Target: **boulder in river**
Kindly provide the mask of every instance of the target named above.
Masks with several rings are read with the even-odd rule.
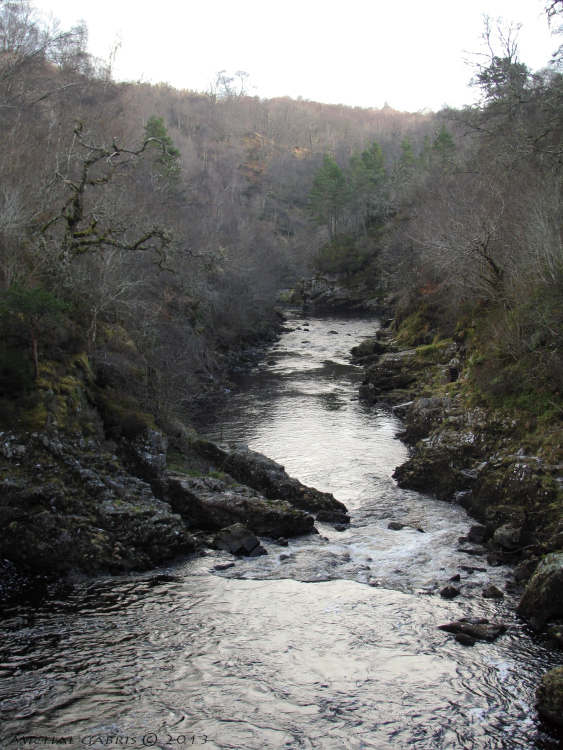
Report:
[[[440,597],[447,599],[452,599],[460,595],[461,591],[452,585],[445,586],[440,592]]]
[[[468,541],[477,544],[481,544],[485,541],[486,537],[486,526],[479,524],[471,526],[467,536]]]
[[[220,550],[228,551],[235,555],[240,555],[254,557],[263,554],[267,554],[267,552],[260,544],[260,542],[252,532],[242,524],[237,523],[221,530],[213,539],[213,547]]]
[[[316,514],[316,519],[318,522],[331,523],[346,524],[350,523],[350,516],[342,511],[334,510],[321,510]]]
[[[501,635],[506,632],[506,626],[502,623],[491,623],[484,618],[468,618],[438,626],[440,629],[453,634],[465,634],[477,640],[492,642]]]

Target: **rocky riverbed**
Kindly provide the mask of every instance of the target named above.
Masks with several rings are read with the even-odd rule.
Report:
[[[463,548],[486,553],[489,565],[508,563],[514,567],[512,590],[523,594],[517,612],[536,629],[548,633],[559,645],[563,645],[563,526],[563,466],[553,458],[553,451],[544,451],[524,435],[530,424],[520,424],[517,416],[476,404],[466,380],[470,366],[463,346],[449,340],[411,349],[397,346],[391,331],[379,331],[377,336],[366,340],[352,350],[354,361],[366,367],[359,395],[366,403],[386,404],[404,419],[405,426],[401,438],[413,448],[409,459],[395,470],[394,476],[400,487],[432,494],[439,499],[460,504],[478,521],[460,542]],[[563,670],[557,669],[547,674],[538,690],[538,709],[549,718],[563,725]]]

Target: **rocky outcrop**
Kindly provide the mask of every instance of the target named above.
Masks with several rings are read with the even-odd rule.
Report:
[[[364,379],[359,391],[360,398],[369,403],[375,403],[383,401],[398,403],[409,396],[405,391],[417,381],[418,375],[415,359],[416,349],[397,352],[389,352],[380,356],[377,362],[367,368]]]
[[[325,273],[303,280],[296,285],[292,291],[290,302],[308,308],[338,310],[354,310],[366,312],[380,312],[384,307],[383,301],[374,292],[373,285],[362,278],[357,279],[355,283],[344,283],[342,275]]]
[[[535,628],[543,628],[549,620],[563,620],[563,553],[547,555],[539,564],[535,573],[527,585],[517,610],[518,614],[527,619]]]
[[[221,445],[201,439],[193,442],[193,447],[201,455],[206,457],[219,471],[226,472],[238,481],[259,492],[271,500],[284,500],[297,508],[312,512],[323,510],[347,513],[346,506],[334,498],[331,493],[326,493],[307,487],[286,473],[284,467],[260,453],[251,450],[241,442],[228,445]]]
[[[268,499],[255,490],[244,485],[228,484],[222,480],[211,477],[195,478],[172,472],[168,475],[166,495],[174,511],[186,517],[194,527],[209,530],[221,529],[237,523],[242,524],[257,535],[277,538],[281,536],[290,537],[311,532],[315,521],[312,516],[294,507],[286,501],[278,499]]]
[[[72,439],[56,430],[40,433],[3,433],[0,438],[0,556],[27,569],[63,572],[73,570],[91,573],[102,571],[116,572],[153,567],[181,552],[193,551],[195,544],[180,516],[173,513],[169,505],[155,498],[149,485],[126,472],[116,456],[105,453],[98,441],[78,433]]]
[[[128,472],[150,484],[157,494],[161,495],[166,472],[166,457],[168,445],[167,437],[160,431],[150,428],[146,428],[134,437],[130,439],[125,438],[119,441],[117,453],[125,468]]]
[[[545,674],[542,678],[536,694],[538,713],[563,726],[563,667],[558,667]]]

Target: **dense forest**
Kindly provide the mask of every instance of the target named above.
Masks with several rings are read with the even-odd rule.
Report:
[[[485,398],[508,392],[556,420],[563,410],[561,168],[563,149],[563,52],[557,51],[549,69],[533,73],[518,57],[516,28],[486,24],[484,35],[490,53],[476,58],[473,81],[480,102],[460,110],[410,114],[389,109],[362,109],[284,98],[265,100],[249,94],[247,74],[221,72],[206,92],[180,91],[165,85],[118,83],[112,79],[111,66],[88,55],[86,28],[63,29],[43,19],[26,0],[0,2],[0,126],[2,133],[0,212],[0,282],[1,306],[0,385],[2,422],[30,425],[56,419],[56,397],[68,370],[80,361],[91,379],[93,404],[103,413],[105,432],[131,430],[150,413],[162,427],[177,416],[188,421],[208,398],[219,392],[233,354],[252,336],[264,335],[275,320],[276,296],[307,274],[338,275],[353,284],[361,278],[378,304],[393,304],[398,323],[408,321],[402,336],[413,343],[430,343],[436,335],[454,336],[478,350],[477,382]],[[545,7],[549,21],[556,27],[563,9],[559,0]]]

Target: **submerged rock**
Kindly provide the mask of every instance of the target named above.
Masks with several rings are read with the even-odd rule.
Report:
[[[485,598],[495,599],[499,599],[504,598],[504,593],[493,584],[482,591],[482,596]]]

